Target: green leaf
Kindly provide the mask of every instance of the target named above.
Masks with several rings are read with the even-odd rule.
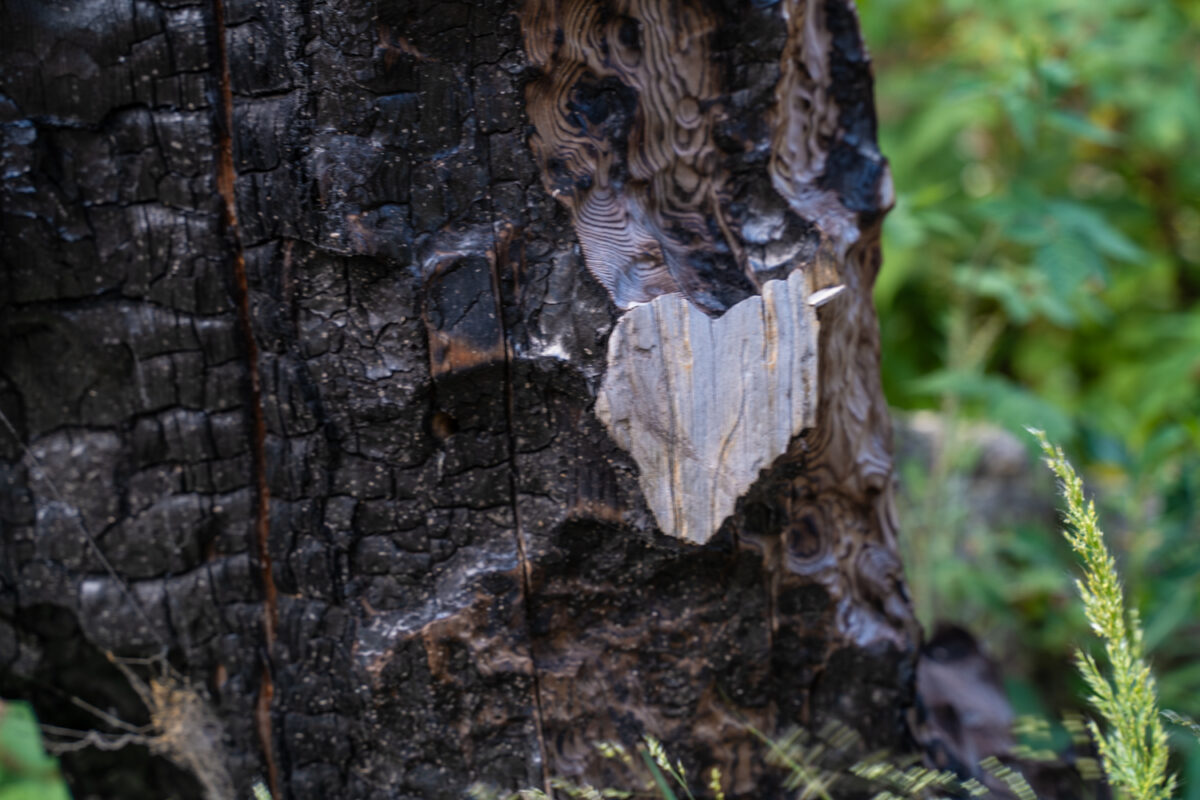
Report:
[[[640,749],[640,753],[642,758],[650,772],[661,795],[664,800],[678,800],[665,776],[645,749]]]
[[[1028,322],[1033,314],[1033,307],[1014,278],[1002,270],[982,268],[963,267],[955,272],[955,280],[958,285],[981,297],[990,297],[1000,303],[1011,320],[1018,325]]]
[[[0,764],[5,773],[17,776],[41,775],[54,769],[56,761],[45,753],[36,719],[27,703],[7,702],[0,705],[0,751],[4,757]]]
[[[935,394],[948,393],[980,402],[986,410],[990,419],[1007,427],[1015,432],[1020,431],[1031,425],[1054,431],[1056,436],[1067,438],[1074,428],[1069,416],[1026,389],[998,376],[970,372],[938,371],[915,383],[914,390]]]
[[[1002,103],[1013,130],[1022,146],[1027,150],[1031,150],[1035,143],[1035,130],[1037,118],[1037,109],[1022,92],[1007,92],[1002,95]]]
[[[1064,227],[1085,237],[1095,248],[1108,257],[1129,262],[1135,262],[1146,259],[1145,253],[1124,234],[1096,210],[1078,203],[1066,201],[1057,201],[1049,204],[1048,213]]]
[[[63,783],[43,780],[25,779],[11,783],[0,783],[0,800],[70,800],[70,795]]]
[[[0,800],[69,800],[69,794],[59,774],[57,761],[45,752],[42,742],[41,733],[32,710],[26,702],[0,702]]]
[[[1097,125],[1086,118],[1073,113],[1057,110],[1053,110],[1048,113],[1046,118],[1049,125],[1068,134],[1093,143],[1105,146],[1116,146],[1120,141],[1120,137],[1117,133]]]
[[[1173,583],[1173,591],[1167,594],[1168,600],[1149,620],[1145,628],[1144,641],[1146,650],[1151,652],[1170,634],[1181,629],[1193,614],[1196,595],[1196,589],[1193,582],[1188,581]]]

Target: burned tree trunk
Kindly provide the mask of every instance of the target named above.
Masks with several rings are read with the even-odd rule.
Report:
[[[32,697],[45,723],[116,730],[72,702],[76,697],[134,723],[154,723],[153,747],[200,780],[140,751],[72,754],[65,762],[80,797],[244,795],[261,778],[278,798],[426,798],[459,796],[475,780],[510,788],[544,785],[549,775],[620,784],[591,743],[656,735],[695,773],[720,765],[731,795],[770,796],[779,790],[747,725],[769,732],[839,718],[877,747],[904,748],[917,636],[896,554],[889,435],[870,294],[891,181],[876,147],[870,70],[850,0],[543,0],[482,2],[101,0],[81,5],[9,0],[0,11],[3,273],[0,289],[0,523],[0,695]],[[105,654],[166,658],[121,670]]]

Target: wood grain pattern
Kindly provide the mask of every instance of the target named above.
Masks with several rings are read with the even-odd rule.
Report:
[[[527,88],[527,109],[535,130],[530,142],[547,190],[569,209],[589,268],[622,310],[668,292],[682,292],[705,312],[718,313],[752,292],[756,284],[723,215],[726,174],[714,141],[714,127],[721,112],[717,71],[709,45],[717,20],[698,3],[657,0],[626,0],[608,5],[589,0],[533,0],[525,4],[522,16],[527,53],[543,73]]]
[[[796,270],[787,281],[767,281],[760,296],[749,297],[713,321],[680,295],[662,296],[623,315],[609,340],[608,367],[595,410],[620,446],[631,452],[640,470],[639,482],[662,531],[699,545],[708,541],[733,511],[737,501],[788,446],[791,439],[816,420],[817,330],[816,310],[809,304],[805,273]]]
[[[586,742],[614,736],[613,719],[635,719],[670,740],[711,754],[733,777],[732,790],[750,796],[773,796],[773,789],[748,759],[724,698],[732,698],[737,717],[763,730],[840,718],[861,732],[869,746],[895,746],[904,727],[919,633],[907,599],[895,537],[889,423],[878,375],[878,334],[870,292],[879,264],[880,221],[892,203],[891,175],[876,146],[870,65],[850,0],[789,0],[760,9],[712,2],[689,16],[690,3],[530,0],[521,19],[527,48],[541,75],[526,89],[532,147],[546,188],[568,212],[587,264],[620,310],[595,408],[615,443],[630,452],[657,530],[685,540],[668,573],[732,545],[731,563],[759,572],[762,594],[741,593],[735,578],[709,596],[691,571],[677,589],[685,601],[647,635],[619,611],[635,595],[660,609],[666,577],[641,592],[641,570],[592,581],[580,598],[580,584],[547,574],[537,582],[531,605],[568,627],[575,607],[598,608],[580,638],[534,637],[547,736],[561,772],[582,777],[603,771]],[[781,387],[753,384],[764,353],[710,367],[691,323],[705,313],[723,323],[779,278],[804,282],[819,307],[813,415],[782,439],[783,421],[753,437],[757,451],[740,460],[707,444],[700,418],[729,425],[729,410],[711,412],[695,399],[696,373],[714,369],[729,404],[741,392],[756,411],[781,405]],[[697,69],[711,89],[703,104],[712,160],[699,163],[711,233],[681,250],[659,222],[677,210],[675,195],[643,189],[627,165],[638,160],[638,129],[670,130],[685,96],[643,87],[692,81]],[[710,60],[701,66],[679,56],[652,58],[635,78],[616,66],[628,41],[642,42],[643,26],[663,27],[661,55],[682,43]],[[723,634],[698,623],[690,610],[711,614],[733,601],[747,633],[726,662],[710,651]],[[629,532],[563,527],[617,561]],[[598,80],[614,99],[603,127],[579,115]],[[754,463],[763,461],[749,482],[712,483],[726,462]],[[731,322],[706,329],[734,351],[746,340],[744,327]],[[722,489],[731,489],[734,511],[723,523],[713,504]],[[680,274],[666,253],[686,252],[685,264],[719,266]],[[658,637],[679,643],[668,651],[654,649],[648,666],[639,653]],[[704,676],[729,669],[739,676],[734,692]],[[603,191],[604,225],[589,212]],[[659,148],[664,159],[685,157]]]
[[[772,121],[770,172],[773,185],[799,215],[817,225],[826,241],[832,244],[838,261],[844,261],[848,247],[859,239],[859,212],[885,212],[895,203],[890,173],[874,142],[874,110],[840,108],[839,97],[849,99],[857,87],[848,85],[847,74],[835,75],[832,36],[844,32],[845,22],[836,31],[827,24],[826,4],[817,0],[787,0],[782,7],[789,34],[780,62],[781,73],[775,89],[776,105]],[[855,165],[849,174],[827,169],[830,158]],[[844,110],[856,112],[853,123],[848,127],[842,124]],[[862,44],[854,44],[865,60]],[[855,14],[852,5],[843,13]],[[862,103],[861,96],[853,98],[856,104]]]

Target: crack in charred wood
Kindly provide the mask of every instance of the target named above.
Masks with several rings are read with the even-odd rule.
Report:
[[[268,772],[268,786],[273,797],[280,797],[279,770],[274,753],[271,714],[271,704],[274,693],[271,659],[278,621],[277,594],[269,549],[270,503],[265,449],[266,427],[262,395],[262,383],[258,365],[258,349],[253,329],[245,255],[238,220],[236,193],[236,173],[233,157],[233,96],[226,32],[224,0],[213,0],[214,36],[217,59],[219,99],[216,130],[217,152],[217,188],[223,203],[224,219],[233,249],[233,286],[239,327],[244,345],[248,371],[252,433],[252,450],[256,505],[254,523],[256,552],[263,594],[263,617],[264,649],[261,656],[260,686],[254,712],[255,726]]]
[[[131,693],[120,675],[93,674],[100,650],[143,652],[154,645],[111,581],[99,575],[70,518],[106,529],[104,550],[165,633],[190,682],[217,681],[231,778],[242,791],[278,763],[277,792],[295,799],[462,796],[472,780],[507,788],[541,785],[545,772],[581,783],[612,784],[613,768],[591,744],[654,735],[692,772],[719,765],[731,796],[784,797],[745,723],[767,733],[842,718],[876,748],[901,749],[910,670],[895,570],[886,428],[869,291],[876,263],[882,162],[872,151],[870,77],[848,0],[724,4],[698,0],[542,0],[563,22],[530,33],[550,57],[541,67],[522,52],[517,0],[476,3],[233,3],[220,7],[226,84],[219,84],[213,4],[94,2],[104,13],[80,15],[59,4],[3,4],[0,25],[30,45],[0,56],[13,77],[0,131],[15,158],[0,187],[12,235],[0,249],[13,266],[11,313],[3,318],[1,403],[77,507],[63,507],[9,447],[0,466],[19,486],[15,503],[0,503],[0,524],[12,548],[13,625],[0,624],[0,640],[23,645],[5,680],[37,678],[118,708]],[[693,384],[671,373],[677,410],[701,372],[715,372],[737,429],[780,411],[732,385],[745,359],[775,363],[782,383],[822,395],[816,425],[760,476],[706,547],[663,536],[639,484],[641,470],[593,414],[619,312],[584,260],[622,253],[622,231],[593,224],[611,208],[635,209],[639,225],[724,303],[802,271],[810,289],[845,283],[842,297],[821,310],[821,381],[789,378],[781,319],[761,314],[762,342],[734,342],[715,371],[694,336],[673,341],[693,364]],[[127,795],[197,794],[174,770],[142,768],[150,753],[66,765],[77,785],[134,785]],[[256,344],[271,512],[260,497],[246,344]],[[860,238],[844,250],[792,203],[844,214]],[[279,619],[267,616],[258,550],[269,532]],[[526,87],[563,78],[566,94],[526,114]],[[836,105],[836,116],[805,108],[779,80],[786,71],[803,92]],[[715,478],[674,497],[672,509],[698,498],[713,516]],[[793,113],[796,148],[772,160],[773,136]],[[835,118],[822,169],[806,134]],[[530,121],[556,126],[539,135],[546,167],[526,144]],[[736,459],[736,437],[718,438],[714,462]],[[69,723],[71,710],[49,698],[46,718]],[[584,247],[564,198],[581,202]],[[250,293],[233,288],[238,249]],[[741,315],[735,302],[719,315],[727,327]]]
[[[509,464],[508,481],[515,534],[521,571],[521,592],[525,626],[528,640],[530,672],[533,688],[535,730],[540,753],[538,758],[544,789],[548,795],[553,796],[548,755],[545,743],[543,712],[540,679],[533,649],[532,625],[530,625],[531,568],[526,549],[519,505],[519,472],[514,424],[514,398],[512,368],[513,352],[504,319],[499,275],[502,263],[508,260],[508,244],[514,234],[508,227],[500,237],[495,236],[494,210],[489,199],[488,204],[489,213],[492,217],[493,243],[490,261],[493,297],[503,348],[503,379],[505,394],[505,433]]]

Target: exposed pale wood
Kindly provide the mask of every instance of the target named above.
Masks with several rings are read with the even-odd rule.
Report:
[[[608,367],[595,409],[619,445],[631,452],[640,470],[639,483],[662,531],[699,545],[709,541],[762,471],[785,452],[792,438],[815,422],[818,326],[815,311],[808,301],[805,274],[798,269],[785,281],[768,281],[760,295],[743,300],[714,321],[680,295],[666,294],[623,315],[609,340]]]

